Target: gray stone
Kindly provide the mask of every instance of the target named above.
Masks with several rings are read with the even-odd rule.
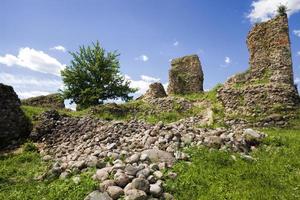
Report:
[[[141,190],[147,193],[148,191],[149,193],[150,186],[149,182],[146,179],[142,178],[135,178],[135,180],[134,178],[132,182],[131,185],[132,183],[132,188],[139,190]]]
[[[163,195],[162,195],[164,200],[175,200],[175,199],[171,194],[167,193],[163,193]]]
[[[102,193],[97,190],[92,192],[88,195],[88,196],[83,199],[85,200],[114,200],[105,192],[106,193]]]
[[[125,168],[125,173],[131,176],[135,176],[139,169],[136,167],[131,165],[127,165]]]
[[[162,187],[158,184],[150,184],[150,194],[154,196],[155,197],[160,197],[163,191]]]
[[[84,160],[80,160],[82,161],[76,161],[73,165],[72,167],[74,168],[78,168],[80,170],[86,167],[86,164]]]
[[[102,182],[101,182],[99,186],[99,190],[103,192],[105,192],[109,186],[115,186],[115,184],[114,180],[106,180]]]
[[[156,171],[152,174],[158,179],[161,179],[163,177],[163,173],[160,171]]]
[[[157,163],[160,162],[165,162],[171,164],[173,164],[175,161],[175,159],[173,155],[165,151],[160,150],[156,149],[149,149],[142,152],[142,154],[144,154],[148,155],[149,158],[151,162]]]
[[[103,181],[107,179],[108,179],[109,175],[109,170],[106,168],[101,168],[103,169],[98,169],[96,172],[96,177],[99,181]]]
[[[244,130],[244,133],[247,137],[247,135],[252,137],[258,139],[262,137],[262,135],[256,131],[250,128]]]
[[[136,176],[139,177],[137,176],[142,175],[147,178],[150,174],[151,172],[149,168],[144,168],[146,169],[143,169],[137,172]]]
[[[135,189],[130,189],[132,190],[128,190],[125,194],[125,200],[145,200],[147,199],[147,195],[144,191]]]
[[[116,184],[121,187],[125,187],[130,181],[130,179],[127,175],[122,173],[122,174],[117,175],[116,173],[117,176],[115,176],[115,180],[114,178]]]
[[[108,186],[107,191],[111,198],[114,200],[118,199],[118,198],[124,194],[124,192],[122,188],[117,186]]]
[[[142,154],[138,153],[136,153],[134,154],[128,158],[126,160],[127,163],[132,163],[130,164],[135,163],[139,162],[140,156]]]
[[[46,155],[41,159],[44,161],[49,161],[53,158],[49,155]]]
[[[59,177],[59,178],[63,180],[69,177],[70,176],[70,172],[65,171],[61,173]]]

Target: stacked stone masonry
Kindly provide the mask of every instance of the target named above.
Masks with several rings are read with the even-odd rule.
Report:
[[[236,75],[230,78],[218,92],[218,96],[225,108],[225,112],[227,116],[253,117],[267,117],[271,115],[278,114],[293,110],[299,105],[299,95],[293,80],[293,74],[291,52],[288,23],[288,19],[286,15],[280,15],[273,19],[263,23],[255,25],[253,29],[249,33],[247,39],[247,44],[250,55],[250,68],[244,73]]]
[[[11,86],[3,85],[5,84],[0,83],[0,111],[1,115],[0,120],[0,148],[6,147],[12,144],[17,142],[21,139],[25,138],[30,134],[31,128],[31,124],[23,112],[20,107],[21,103],[17,95]]]
[[[171,68],[169,72],[169,77],[168,94],[186,94],[191,93],[202,92],[203,90],[203,83],[204,77],[201,64],[198,56],[196,55],[189,55],[191,56],[186,56],[179,58],[173,59],[171,62]]]

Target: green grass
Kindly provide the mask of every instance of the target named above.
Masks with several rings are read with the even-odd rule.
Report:
[[[92,174],[92,170],[82,174],[80,183],[77,185],[70,179],[62,180],[55,178],[50,180],[38,181],[33,178],[45,172],[49,164],[42,161],[39,154],[35,151],[25,151],[17,154],[3,155],[0,156],[0,199],[11,200],[62,200],[60,199],[69,200],[82,200],[87,194],[95,189],[97,185],[91,178]]]
[[[174,170],[179,174],[178,178],[174,181],[169,180],[167,184],[168,190],[174,193],[177,199],[183,200],[187,199],[191,200],[206,199],[296,199],[300,199],[300,131],[299,126],[287,129],[270,129],[264,130],[269,136],[264,140],[262,145],[255,151],[250,154],[258,161],[248,161],[241,158],[238,154],[234,154],[218,151],[210,151],[205,148],[199,148],[189,149],[188,152],[191,156],[192,161],[190,165],[182,162],[175,165]],[[235,162],[230,155],[234,155],[238,158]]]
[[[21,108],[25,114],[31,121],[34,126],[37,122],[37,118],[36,117],[47,110],[49,109],[40,107],[27,106],[21,106]]]

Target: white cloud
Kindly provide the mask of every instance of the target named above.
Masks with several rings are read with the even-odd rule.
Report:
[[[289,16],[299,11],[300,11],[300,0],[256,0],[252,2],[251,7],[251,12],[247,15],[247,19],[248,17],[252,23],[266,21],[273,17],[277,14],[277,10],[278,6],[282,5],[287,6],[288,10],[287,13]]]
[[[50,92],[42,91],[31,91],[27,92],[17,92],[18,96],[20,99],[24,99],[28,98],[33,97],[44,95],[46,95],[50,94]]]
[[[19,74],[15,75],[7,73],[0,73],[0,82],[4,83],[5,84],[13,86],[14,89],[20,98],[27,98],[42,95],[46,95],[50,93],[57,92],[58,89],[62,89],[63,86],[62,81],[55,79],[50,79],[40,78],[28,76],[24,76]]]
[[[17,75],[15,75],[7,73],[0,73],[0,82],[1,82],[8,85],[16,86],[20,85],[21,86],[25,86],[25,85],[29,87],[37,86],[40,87],[57,88],[62,88],[62,82],[58,80],[50,79],[35,78],[27,76]]]
[[[146,62],[150,59],[149,58],[147,55],[143,54],[141,55],[140,56],[135,58],[135,60],[140,61]]]
[[[59,51],[66,52],[66,48],[60,45],[56,46],[53,47],[49,49],[51,50],[55,50]]]
[[[149,82],[159,82],[160,80],[160,79],[148,76],[144,75],[141,75],[141,79],[144,81]]]
[[[48,73],[60,76],[60,72],[63,68],[64,70],[65,65],[60,63],[58,60],[50,56],[42,51],[40,51],[27,47],[20,49],[18,55],[16,56],[9,54],[4,55],[6,56],[0,56],[0,63],[4,64],[8,66],[17,65],[23,67],[28,68],[32,70],[44,73]]]
[[[295,85],[296,84],[300,83],[300,78],[298,77],[296,77],[294,81]]]
[[[178,40],[177,42],[176,40],[173,44],[173,46],[178,46],[179,44]]]
[[[131,82],[130,85],[130,86],[134,88],[138,88],[138,91],[136,92],[136,96],[138,96],[145,93],[148,89],[150,84],[156,82],[160,81],[161,80],[157,78],[144,75],[142,75],[140,76],[140,80],[133,80],[130,76],[126,75],[125,74],[125,78]]]
[[[300,37],[300,30],[294,30],[293,32],[296,36]]]
[[[230,58],[226,56],[225,58],[225,62],[226,64],[230,64],[231,63],[231,59]]]
[[[299,52],[298,50],[297,55],[300,56],[300,51]]]

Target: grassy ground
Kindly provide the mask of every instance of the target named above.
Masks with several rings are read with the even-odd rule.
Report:
[[[263,130],[269,135],[258,149],[251,154],[257,161],[249,161],[242,158],[237,154],[215,151],[210,151],[206,148],[191,148],[186,151],[191,155],[191,164],[180,162],[175,165],[174,170],[178,175],[177,180],[167,180],[167,187],[168,191],[172,192],[178,200],[221,199],[300,199],[300,128],[297,126],[287,129],[273,129]],[[33,178],[44,172],[49,164],[42,161],[38,153],[33,151],[34,149],[29,146],[25,152],[0,156],[0,199],[12,200],[43,199],[47,200],[58,199],[81,199],[96,188],[97,184],[91,179],[92,172],[90,171],[81,175],[81,183],[75,184],[71,178],[64,180],[54,179],[43,181],[37,181]],[[232,154],[236,157],[236,161],[232,158]]]
[[[166,188],[169,192],[173,193],[178,200],[222,199],[292,199],[300,199],[300,120],[298,119],[291,123],[290,128],[279,129],[275,128],[262,130],[269,135],[259,148],[250,154],[256,161],[245,160],[237,154],[218,151],[211,151],[206,148],[190,148],[186,150],[191,156],[191,161],[189,164],[182,162],[177,163],[174,167],[174,171],[178,173],[177,180],[167,180]],[[19,154],[6,155],[0,156],[0,199],[83,199],[84,196],[95,189],[96,185],[91,179],[91,173],[84,173],[81,178],[81,182],[77,185],[70,179],[64,180],[54,179],[41,182],[34,180],[34,177],[46,170],[48,164],[41,161],[39,154],[31,151],[27,151]],[[215,95],[211,91],[210,93],[196,94],[185,96],[191,100],[204,99],[210,99],[214,113],[215,117],[222,117],[222,111],[215,99]],[[33,119],[38,114],[44,110],[40,108],[22,107],[26,114]],[[173,120],[178,118],[178,112],[173,116],[169,113],[163,117],[153,116],[153,121],[162,120]],[[71,116],[79,116],[86,115],[87,111],[71,112]]]
[[[298,126],[290,129],[269,129],[264,131],[270,135],[259,148],[251,154],[257,161],[251,161],[243,159],[238,155],[219,151],[210,151],[206,148],[190,149],[188,151],[192,157],[191,164],[181,163],[176,164],[174,168],[179,175],[175,181],[168,181],[167,188],[174,193],[177,199],[183,200],[187,199],[191,200],[206,199],[262,199],[300,199],[300,130]],[[236,162],[232,157],[232,155],[236,156]]]
[[[32,151],[23,151],[25,152],[0,156],[0,199],[7,200],[62,200],[60,199],[69,200],[81,200],[91,191],[95,189],[97,185],[91,178],[91,171],[82,174],[80,178],[81,180],[79,184],[77,184],[70,178],[63,180],[57,178],[49,180],[39,181],[35,180],[35,177],[45,172],[49,163],[42,162],[39,153]]]

